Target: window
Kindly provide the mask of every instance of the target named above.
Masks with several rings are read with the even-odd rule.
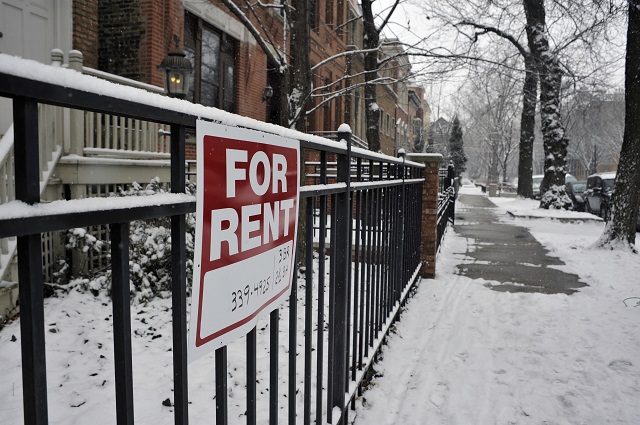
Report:
[[[235,112],[235,41],[227,35],[216,30],[197,17],[187,12],[185,15],[184,48],[188,58],[194,66],[194,73],[187,99],[195,103],[216,107],[231,112]]]
[[[310,0],[309,7],[309,11],[310,29],[316,31],[317,33],[318,29],[318,6],[319,2],[316,0]]]
[[[343,28],[344,20],[345,4],[344,0],[337,0],[336,26],[338,29],[338,35],[340,39],[343,39],[345,33],[345,29]]]
[[[357,29],[355,13],[350,9],[348,11],[348,44],[351,45],[356,46],[358,42],[357,33]]]
[[[360,100],[361,102],[360,88],[358,88],[354,90],[354,122],[356,130],[357,132],[360,128],[359,124],[360,116]]]
[[[323,131],[334,131],[332,117],[333,102],[329,99],[331,95],[331,91],[329,88],[331,85],[331,73],[329,73],[329,78],[325,78],[323,84],[326,87],[323,89],[324,95],[324,99],[325,103],[323,105],[323,116],[324,120],[323,125]]]
[[[413,121],[413,132],[416,136],[417,135],[421,133],[422,124],[422,120],[419,118],[414,118]]]
[[[334,4],[333,0],[324,0],[326,1],[325,6],[325,23],[329,25],[333,24],[334,12]]]

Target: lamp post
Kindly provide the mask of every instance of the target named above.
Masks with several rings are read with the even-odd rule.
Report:
[[[165,74],[164,83],[168,96],[182,99],[186,98],[188,93],[190,80],[193,69],[191,62],[186,58],[186,54],[178,48],[178,39],[176,36],[175,40],[176,44],[175,49],[169,52],[158,67]]]

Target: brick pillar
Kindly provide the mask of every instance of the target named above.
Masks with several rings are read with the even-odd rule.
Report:
[[[425,164],[423,171],[423,176],[425,180],[423,187],[421,237],[421,250],[420,257],[422,264],[420,272],[420,276],[424,278],[434,278],[436,271],[437,218],[439,180],[439,168],[443,161],[442,154],[426,154],[414,153],[406,155],[408,160]]]

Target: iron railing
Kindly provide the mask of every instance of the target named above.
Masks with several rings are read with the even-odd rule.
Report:
[[[39,107],[40,166],[41,176],[40,188],[43,193],[60,157],[71,154],[110,160],[116,159],[146,160],[153,159],[169,160],[168,132],[162,124],[87,111],[70,111],[44,104]],[[52,66],[70,68],[82,73],[110,81],[121,85],[134,87],[155,93],[163,93],[164,89],[83,66],[82,65],[82,54],[77,51],[69,52],[69,65],[63,63],[63,52],[54,48],[51,53]],[[13,160],[13,131],[11,127],[0,141],[0,176],[5,177],[0,180],[0,204],[15,200]],[[0,280],[12,281],[16,279],[11,266],[16,250],[15,238],[0,238]],[[51,258],[60,252],[59,248],[50,252],[45,250],[43,258]],[[92,272],[92,262],[89,258],[82,267]],[[90,230],[97,236],[101,233],[107,231],[105,227]],[[53,273],[53,268],[44,268],[49,276]]]
[[[307,223],[312,222],[315,210],[319,210],[318,225],[322,236],[330,225],[329,238],[318,237],[315,255],[313,226],[306,225],[304,278],[293,282],[289,306],[271,312],[269,331],[269,423],[278,424],[280,408],[278,369],[281,360],[279,350],[281,332],[286,329],[288,374],[287,423],[347,423],[349,411],[384,337],[417,277],[420,261],[423,180],[422,165],[349,147],[350,133],[340,133],[343,146],[318,142],[316,138],[299,133],[302,148],[320,161],[320,184],[302,186],[301,202]],[[135,220],[171,216],[172,266],[173,388],[175,424],[188,424],[187,347],[187,294],[185,246],[185,215],[196,210],[193,198],[185,195],[185,132],[194,128],[197,117],[182,110],[184,102],[173,103],[162,97],[143,102],[117,98],[0,72],[0,96],[13,97],[15,151],[16,199],[28,204],[38,204],[40,200],[39,181],[38,104],[47,104],[126,118],[156,122],[170,127],[171,187],[174,196],[159,203],[149,195],[148,202],[133,207],[121,198],[106,198],[99,207],[80,200],[63,201],[66,207],[41,205],[25,214],[7,215],[0,222],[0,237],[17,236],[18,253],[24,422],[28,424],[48,423],[47,388],[41,235],[47,232],[108,224],[111,243],[112,296],[117,424],[133,424],[134,418],[129,271],[129,224]],[[256,424],[256,355],[258,348],[255,327],[246,337],[246,424]],[[228,424],[227,385],[227,347],[222,347],[215,352],[216,424]],[[336,158],[336,183],[327,184],[327,155]],[[302,388],[298,388],[297,361],[304,361]],[[299,307],[304,310],[304,326],[298,330]],[[286,327],[279,324],[280,316],[287,317]],[[298,351],[298,340],[304,341],[304,348]],[[206,119],[206,111],[198,109],[200,116]],[[298,290],[305,292],[298,300]]]
[[[437,251],[439,252],[442,240],[447,229],[448,223],[455,224],[455,190],[453,186],[451,186],[443,193],[439,193],[438,196],[437,229]]]
[[[439,187],[438,200],[437,223],[437,234],[436,251],[439,252],[442,240],[449,223],[455,224],[455,202],[457,194],[456,189],[456,185],[455,170],[452,164],[449,164],[447,168],[441,168],[439,171]]]

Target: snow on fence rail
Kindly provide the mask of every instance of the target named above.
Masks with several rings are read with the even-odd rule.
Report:
[[[132,370],[130,285],[129,280],[129,225],[132,220],[171,216],[172,263],[173,403],[176,424],[188,424],[189,402],[187,379],[187,289],[185,259],[185,215],[196,209],[191,197],[179,195],[159,203],[136,205],[118,205],[71,200],[60,210],[58,205],[38,209],[40,198],[39,184],[38,103],[59,106],[129,119],[157,122],[170,128],[171,191],[177,195],[185,193],[185,134],[201,118],[300,139],[302,148],[319,163],[317,182],[301,187],[301,204],[306,223],[313,223],[314,211],[318,211],[319,231],[328,233],[328,239],[320,238],[314,249],[312,225],[305,229],[304,265],[287,305],[271,313],[268,340],[256,337],[256,328],[246,336],[246,355],[241,361],[246,372],[245,404],[239,411],[249,425],[256,422],[256,356],[265,350],[269,352],[268,421],[275,424],[285,408],[288,423],[348,423],[348,413],[381,342],[415,281],[423,263],[421,256],[423,217],[422,197],[425,192],[424,165],[351,147],[349,133],[342,132],[335,142],[182,101],[96,79],[70,70],[50,67],[0,54],[0,95],[13,98],[15,149],[16,200],[29,205],[24,213],[0,215],[0,238],[17,236],[18,243],[24,423],[47,424],[48,418],[41,235],[49,231],[108,224],[111,250],[114,363],[117,423],[134,423],[134,391]],[[227,403],[229,378],[227,346],[215,351],[216,423],[225,423],[238,408]],[[328,184],[328,161],[336,162],[335,184]],[[278,368],[286,364],[286,392],[278,389],[283,374]]]

